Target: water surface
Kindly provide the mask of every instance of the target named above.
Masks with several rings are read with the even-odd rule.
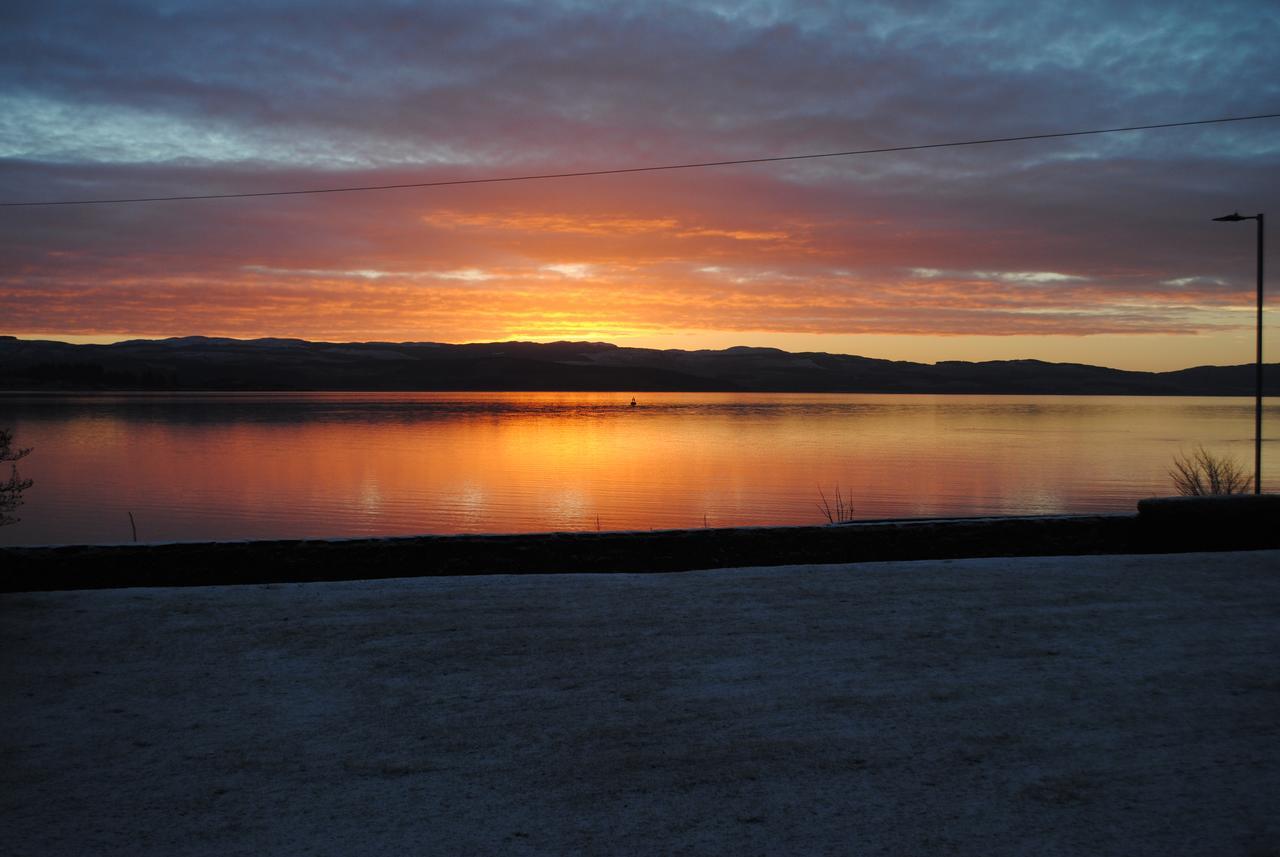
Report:
[[[143,541],[657,528],[820,523],[819,489],[851,495],[857,518],[1131,511],[1140,497],[1172,493],[1167,472],[1173,456],[1199,443],[1252,469],[1253,400],[1240,398],[786,394],[642,394],[635,409],[628,393],[320,393],[316,394],[16,395],[0,396],[0,425],[12,427],[19,445],[35,447],[19,471],[34,480],[16,525],[0,528],[0,544],[107,543],[131,540],[130,511]],[[1280,484],[1280,463],[1268,456],[1263,486]],[[1268,425],[1276,426],[1280,407],[1268,406]]]

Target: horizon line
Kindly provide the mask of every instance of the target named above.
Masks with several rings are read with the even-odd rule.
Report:
[[[797,356],[820,355],[932,366],[943,364],[1032,363],[1059,366],[1081,366],[1129,373],[1155,375],[1201,368],[1226,368],[1257,365],[1254,361],[1225,364],[1200,364],[1167,370],[1129,369],[1076,361],[1055,361],[1032,357],[1000,358],[981,360],[945,359],[932,361],[885,358],[842,352],[820,351],[792,351],[774,346],[734,345],[721,348],[662,348],[622,345],[602,340],[577,340],[567,339],[545,340],[514,339],[464,342],[446,342],[431,340],[317,340],[284,336],[263,336],[247,338],[193,334],[158,337],[130,337],[104,342],[72,342],[29,335],[0,334],[0,340],[8,339],[23,342],[45,342],[74,347],[99,346],[105,347],[133,343],[159,343],[181,340],[199,340],[239,343],[268,342],[287,342],[311,345],[366,345],[456,347],[506,345],[552,346],[557,345],[588,345],[642,351],[687,353],[741,351],[768,351]],[[1262,364],[1280,368],[1280,361]]]

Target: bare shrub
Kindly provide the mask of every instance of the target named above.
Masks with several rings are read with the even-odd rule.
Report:
[[[1223,495],[1248,493],[1252,487],[1252,479],[1235,459],[1213,454],[1198,445],[1190,455],[1180,454],[1176,456],[1169,474],[1178,493],[1185,496]]]
[[[16,523],[21,520],[11,513],[22,503],[22,492],[33,484],[33,480],[20,478],[16,465],[11,463],[11,472],[7,481],[0,481],[0,526]],[[0,462],[15,462],[30,453],[31,449],[14,448],[12,435],[9,431],[0,429]]]
[[[830,499],[819,485],[820,500],[818,507],[830,524],[843,523],[853,520],[854,509],[852,491],[845,497],[838,484],[834,488],[833,495]]]

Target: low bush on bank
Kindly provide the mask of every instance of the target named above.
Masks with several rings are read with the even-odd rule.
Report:
[[[1190,455],[1182,454],[1176,456],[1169,474],[1178,493],[1185,496],[1226,495],[1248,493],[1252,487],[1253,480],[1235,459],[1216,455],[1204,449],[1203,445],[1198,445]]]

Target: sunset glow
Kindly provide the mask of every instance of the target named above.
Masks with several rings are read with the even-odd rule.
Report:
[[[1271,210],[1280,195],[1280,119],[1246,123],[849,158],[502,184],[307,196],[103,206],[0,209],[0,309],[5,334],[84,341],[191,335],[445,342],[578,339],[688,349],[748,344],[927,361],[1029,357],[1152,370],[1251,360],[1253,246],[1248,230],[1208,222],[1222,212]],[[410,16],[370,3],[356,16],[326,4],[303,12],[287,3],[166,10],[73,3],[55,13],[32,6],[5,11],[0,32],[0,202],[233,192],[448,180],[827,151],[1249,114],[1280,108],[1280,72],[1272,49],[1280,22],[1271,4],[1242,2],[1169,11],[1160,3],[1057,12],[989,1],[942,15],[868,3],[846,12],[783,4],[696,4],[682,8],[437,3]],[[120,61],[146,46],[146,66]],[[244,53],[220,50],[226,40],[249,44]]]
[[[1235,453],[1248,450],[1236,427],[1249,404],[1208,399],[1082,397],[896,396],[649,392],[635,411],[622,393],[361,393],[209,396],[201,400],[153,399],[149,406],[127,397],[53,405],[34,399],[18,405],[27,435],[41,437],[43,455],[23,465],[45,490],[31,495],[23,527],[0,529],[0,544],[119,540],[130,509],[153,540],[412,535],[425,532],[507,532],[685,528],[820,523],[819,487],[829,495],[838,487],[856,498],[861,518],[1127,511],[1136,498],[1163,490],[1168,460],[1189,433]]]

